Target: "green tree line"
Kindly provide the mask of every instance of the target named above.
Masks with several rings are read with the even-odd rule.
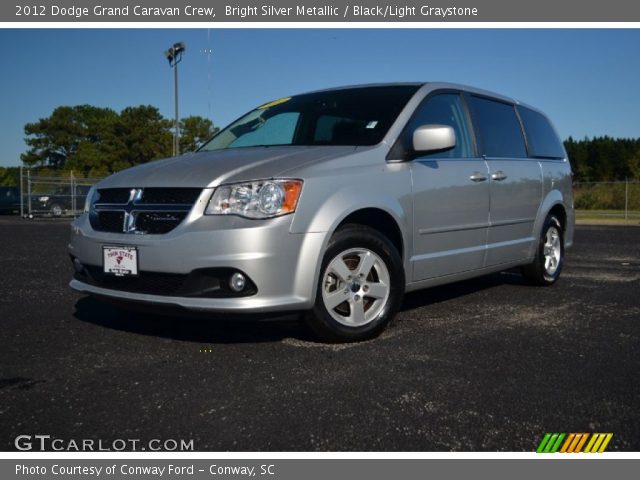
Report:
[[[20,167],[0,167],[0,186],[18,186],[20,182],[19,176],[20,174]]]
[[[121,111],[87,105],[57,107],[50,116],[24,126],[28,150],[20,156],[24,166],[46,168],[62,171],[73,171],[77,176],[100,177],[136,165],[171,156],[173,136],[173,121],[163,117],[156,107],[148,105],[125,108]],[[210,138],[218,130],[210,120],[195,115],[180,120],[180,152],[195,151],[199,144]]]
[[[621,181],[626,179],[633,180],[640,180],[640,139],[614,138],[607,136],[588,138],[577,141],[570,137],[564,142],[565,148],[571,161],[575,181],[586,182]]]

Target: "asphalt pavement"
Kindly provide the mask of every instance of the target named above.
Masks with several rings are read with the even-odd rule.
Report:
[[[402,313],[380,338],[359,344],[329,345],[316,342],[298,322],[233,323],[127,312],[71,291],[67,285],[73,270],[66,252],[69,221],[31,220],[2,216],[0,226],[0,450],[13,451],[18,435],[47,435],[68,441],[134,439],[147,446],[150,439],[191,440],[198,451],[534,451],[545,432],[613,432],[608,451],[640,451],[640,227],[577,227],[575,246],[568,253],[563,275],[557,284],[549,288],[527,286],[517,272],[507,272],[406,295]]]

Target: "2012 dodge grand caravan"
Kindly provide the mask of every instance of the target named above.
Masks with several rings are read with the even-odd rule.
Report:
[[[403,293],[520,266],[525,277],[536,285],[552,285],[560,276],[566,246],[573,244],[574,218],[570,165],[561,142],[547,118],[535,109],[505,97],[469,87],[439,83],[356,86],[312,92],[263,104],[226,127],[194,154],[148,163],[115,174],[98,183],[88,195],[84,214],[73,223],[69,249],[76,272],[69,286],[79,291],[124,302],[177,307],[214,314],[302,312],[317,336],[330,341],[354,341],[376,336],[400,309]]]

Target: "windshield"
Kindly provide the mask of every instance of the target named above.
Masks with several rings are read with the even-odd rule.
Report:
[[[395,86],[361,87],[312,93],[277,100],[263,105],[245,115],[228,126],[199,149],[206,151],[245,147],[283,145],[348,145],[359,146],[374,145],[380,142],[400,112],[419,87],[412,85],[399,85]]]

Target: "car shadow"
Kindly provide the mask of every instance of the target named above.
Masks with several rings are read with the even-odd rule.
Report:
[[[123,308],[98,298],[87,296],[76,301],[74,316],[78,320],[111,329],[144,335],[201,343],[252,343],[275,342],[290,338],[306,341],[314,341],[303,322],[292,319],[276,321],[218,318],[192,315],[147,313]]]
[[[213,318],[205,315],[195,316],[191,314],[161,314],[130,310],[92,296],[79,298],[75,305],[74,317],[80,321],[111,329],[144,335],[166,338],[189,342],[222,344],[243,343],[261,343],[276,342],[291,338],[307,342],[318,343],[300,318],[275,321],[255,320],[244,318]],[[525,280],[515,271],[508,271],[410,293],[405,296],[401,311],[409,311],[448,301],[480,291],[504,285],[525,285]]]
[[[401,311],[408,311],[451,300],[484,290],[506,285],[513,285],[522,286],[526,285],[526,281],[517,268],[510,270],[444,285],[429,288],[412,292],[406,294],[402,305]]]

